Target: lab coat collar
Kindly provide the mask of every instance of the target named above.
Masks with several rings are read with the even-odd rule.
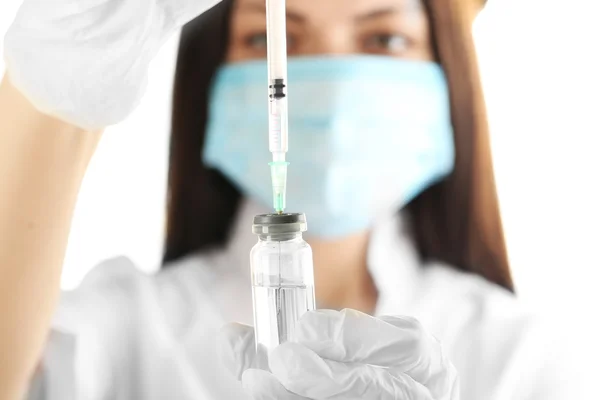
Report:
[[[417,290],[422,268],[411,234],[407,216],[400,213],[381,219],[374,225],[368,251],[367,263],[370,273],[379,293],[376,315],[395,314],[408,309]],[[226,250],[229,260],[229,268],[235,268],[237,274],[241,273],[248,283],[250,277],[249,252],[257,240],[250,230],[255,215],[269,213],[269,209],[247,198],[242,203],[237,215]],[[310,215],[308,222],[310,230]]]

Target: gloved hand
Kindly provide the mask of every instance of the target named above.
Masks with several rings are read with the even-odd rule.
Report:
[[[454,367],[442,353],[439,342],[424,330],[417,320],[406,317],[388,317],[376,318],[351,310],[338,311],[318,311],[306,313],[299,322],[297,343],[286,343],[273,350],[268,357],[269,372],[262,364],[263,355],[255,353],[253,327],[236,324],[227,325],[222,331],[221,352],[224,364],[242,383],[244,387],[255,399],[266,400],[334,399],[423,400],[459,400],[459,389],[457,373]]]
[[[25,0],[5,38],[5,58],[10,80],[39,110],[80,127],[92,130],[99,129],[121,121],[138,105],[146,86],[148,65],[162,44],[181,26],[221,0]]]

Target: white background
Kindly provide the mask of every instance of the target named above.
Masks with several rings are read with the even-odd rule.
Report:
[[[583,317],[579,323],[594,324],[594,304],[600,304],[600,291],[596,288],[599,277],[600,175],[600,62],[598,17],[600,6],[596,0],[490,0],[490,4],[475,23],[475,30],[489,110],[498,184],[511,261],[520,297],[529,304],[558,315],[567,312],[570,318]],[[152,64],[149,90],[140,108],[125,122],[108,130],[86,176],[73,224],[63,279],[63,288],[73,288],[88,270],[103,259],[124,253],[146,271],[155,271],[160,262],[164,219],[168,133],[172,79],[178,38],[173,37]],[[18,5],[18,0],[2,0],[0,4],[0,35],[6,31]]]

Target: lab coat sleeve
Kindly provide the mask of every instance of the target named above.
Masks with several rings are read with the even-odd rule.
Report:
[[[118,258],[104,262],[91,271],[76,290],[62,293],[58,307],[47,342],[40,367],[33,380],[27,400],[84,400],[127,399],[133,392],[134,386],[123,385],[123,381],[127,381],[127,376],[119,376],[121,372],[132,371],[130,364],[134,360],[135,344],[131,339],[135,337],[138,324],[135,318],[139,300],[140,288],[148,278],[136,269],[132,262],[125,258]]]
[[[56,399],[73,400],[77,399],[74,384],[75,378],[74,373],[75,345],[75,335],[52,330],[49,335],[47,342],[45,351],[30,386],[27,400],[37,400]]]

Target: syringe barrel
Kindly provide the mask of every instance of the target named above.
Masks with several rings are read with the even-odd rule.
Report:
[[[266,0],[267,20],[267,36],[268,52],[269,78],[271,82],[278,78],[287,81],[287,43],[286,20],[286,0]]]
[[[274,156],[277,154],[285,154],[288,150],[288,122],[287,97],[277,100],[270,100],[269,105],[269,147],[270,151]]]
[[[286,0],[266,0],[267,20],[268,64],[269,86],[269,148],[272,153],[286,153],[288,150],[288,97],[287,64]]]

